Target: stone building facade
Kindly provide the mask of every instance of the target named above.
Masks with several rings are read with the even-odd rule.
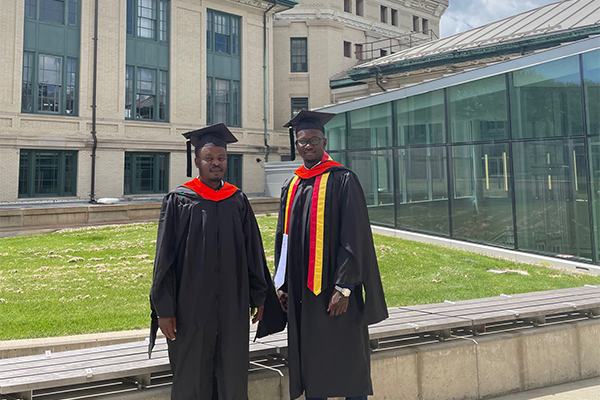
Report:
[[[289,152],[289,138],[281,126],[290,118],[291,98],[311,98],[306,107],[314,108],[330,103],[329,77],[357,63],[355,56],[344,57],[348,46],[381,38],[398,36],[411,29],[413,16],[428,19],[429,28],[437,32],[439,20],[448,3],[443,1],[315,1],[205,0],[98,0],[97,62],[94,64],[94,42],[95,2],[91,0],[0,0],[0,145],[0,203],[26,201],[159,196],[185,181],[185,148],[181,133],[217,122],[226,122],[240,141],[230,146],[229,180],[251,194],[264,193],[265,136],[269,146],[268,161],[278,161]],[[290,38],[305,38],[307,57],[306,72],[291,72]],[[97,67],[95,179],[92,191],[93,107],[94,71]],[[381,22],[383,7],[387,7],[389,22]],[[363,15],[357,15],[356,7],[360,2]],[[395,26],[391,24],[392,8],[395,12]]]

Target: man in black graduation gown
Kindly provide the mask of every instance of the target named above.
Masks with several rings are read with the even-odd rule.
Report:
[[[171,399],[194,399],[247,400],[247,382],[249,359],[249,308],[252,308],[253,322],[261,320],[268,288],[275,294],[266,264],[260,232],[248,199],[238,188],[222,180],[227,166],[226,144],[238,141],[222,123],[183,135],[188,139],[188,176],[191,176],[190,146],[194,145],[199,176],[172,191],[164,198],[160,215],[153,279],[150,295],[153,320],[149,353],[152,349],[158,326],[167,338],[170,363],[174,375]]]
[[[365,199],[359,180],[351,170],[332,160],[324,150],[326,143],[323,126],[335,115],[315,112],[302,111],[285,126],[296,127],[296,148],[305,163],[283,184],[275,246],[275,260],[277,268],[275,279],[280,301],[288,316],[288,351],[291,399],[295,399],[304,392],[307,399],[323,399],[329,397],[345,397],[349,399],[365,399],[373,392],[370,374],[370,354],[368,325],[383,321],[388,315],[375,252]]]

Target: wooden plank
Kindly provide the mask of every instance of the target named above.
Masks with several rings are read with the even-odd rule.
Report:
[[[117,375],[120,377],[132,375],[130,371],[124,370],[119,365],[123,363],[141,365],[149,362],[154,366],[160,365],[165,366],[160,370],[166,370],[170,369],[166,345],[164,345],[165,349],[156,353],[152,360],[148,360],[146,352],[136,353],[129,353],[125,354],[112,352],[110,357],[106,356],[101,358],[84,359],[79,354],[76,359],[70,358],[70,362],[61,364],[51,363],[36,363],[28,368],[17,369],[3,372],[0,376],[0,387],[4,387],[9,382],[17,378],[24,378],[29,377],[34,381],[49,380],[53,377],[68,378],[74,375],[78,376],[82,370],[91,369],[95,372],[98,368],[111,367],[110,372],[123,371],[124,373]],[[254,350],[250,355],[254,357],[258,356],[262,353],[272,353],[274,347],[258,343],[252,345]]]
[[[100,360],[113,357],[117,357],[138,354],[144,354],[147,358],[147,345],[143,340],[125,345],[112,345],[72,351],[52,353],[51,357],[47,357],[43,355],[30,356],[12,359],[7,359],[5,364],[1,359],[0,370],[0,379],[6,371],[18,370],[43,366],[58,366],[77,362],[85,360]],[[249,342],[250,353],[260,353],[269,350],[265,344]],[[153,357],[160,352],[167,351],[166,339],[159,339],[156,344],[153,353]],[[84,350],[92,350],[87,352]]]
[[[428,321],[426,320],[419,324],[402,324],[387,326],[378,326],[378,324],[374,325],[369,328],[370,338],[375,339],[379,339],[387,337],[405,335],[411,335],[423,333],[429,333],[433,331],[441,331],[441,330],[471,326],[471,321],[450,317],[445,318],[439,318],[434,321]]]
[[[96,360],[100,362],[105,359],[124,356],[135,355],[144,355],[148,359],[147,346],[134,346],[136,347],[122,348],[119,349],[98,347],[97,349],[102,351],[96,351],[89,354],[83,354],[78,351],[74,354],[64,354],[69,352],[59,352],[55,353],[50,357],[43,356],[33,360],[29,360],[19,363],[13,363],[0,366],[0,379],[6,372],[33,368],[48,367],[58,367],[65,366],[82,361],[92,361]],[[158,353],[167,351],[167,347],[166,343],[160,343],[155,348],[153,355]]]
[[[464,308],[459,306],[436,310],[431,312],[452,316],[483,315],[487,313],[494,313],[505,310],[517,310],[536,307],[541,310],[543,309],[545,313],[559,312],[565,308],[565,305],[572,305],[576,304],[580,307],[592,307],[600,301],[600,297],[595,295],[589,295],[583,296],[579,296],[567,297],[563,298],[559,301],[549,300],[540,300],[524,302],[513,302],[504,306],[494,305],[483,305],[477,308]]]
[[[560,305],[566,302],[581,301],[589,301],[591,305],[600,299],[600,294],[592,293],[574,295],[564,296],[557,298],[514,299],[516,298],[507,299],[501,302],[483,302],[479,304],[466,304],[459,302],[454,304],[446,303],[438,304],[436,308],[429,307],[425,310],[418,310],[433,313],[442,313],[447,315],[460,313],[475,312],[498,311],[504,309],[512,309],[520,307],[548,305],[550,308],[554,305]],[[417,311],[416,307],[411,309]]]
[[[509,310],[512,312],[516,312],[515,318],[534,318],[540,316],[547,316],[547,315],[571,312],[586,310],[594,306],[600,306],[600,301],[595,302],[597,303],[591,304],[588,302],[576,302],[569,304],[565,304],[561,306],[556,305],[554,308],[543,307],[529,307],[519,308],[515,310]],[[472,318],[475,324],[484,323],[497,322],[499,321],[492,321],[492,315],[488,314],[483,315],[474,315],[468,317]]]
[[[492,304],[502,304],[513,301],[528,300],[533,300],[539,298],[553,298],[558,299],[562,297],[567,297],[576,295],[593,294],[600,296],[600,286],[594,287],[589,285],[575,288],[558,289],[547,291],[543,291],[524,293],[505,296],[497,296],[484,298],[465,300],[461,300],[453,302],[455,304],[459,304],[462,306],[467,306],[471,305],[478,306],[485,303]],[[423,311],[430,311],[446,307],[450,307],[454,304],[448,303],[435,303],[434,304],[407,306],[403,308],[414,310]]]
[[[145,341],[137,341],[133,342],[130,342],[113,345],[93,347],[82,349],[59,352],[52,353],[52,358],[56,359],[65,358],[78,355],[79,354],[85,354],[90,355],[114,350],[134,348],[143,347],[147,348],[147,345]],[[16,363],[24,363],[32,361],[36,361],[47,358],[43,354],[36,355],[2,359],[0,361],[0,367],[1,367]],[[156,343],[161,344],[160,340]],[[163,338],[161,342],[165,342]]]
[[[87,369],[94,369],[98,367],[112,367],[116,370],[120,369],[119,364],[124,363],[136,363],[143,364],[149,361],[153,366],[159,363],[164,364],[168,359],[168,355],[166,352],[159,357],[148,360],[147,355],[141,354],[133,354],[122,356],[116,356],[107,358],[99,359],[82,360],[77,362],[59,365],[38,366],[35,368],[11,371],[4,372],[0,378],[0,386],[6,381],[16,377],[39,377],[36,379],[48,379],[52,376],[63,376],[78,375],[80,371],[84,371]]]
[[[17,377],[2,382],[0,386],[0,393],[4,394],[20,392],[25,389],[30,390],[48,389],[48,388],[114,379],[122,378],[125,376],[135,376],[147,373],[164,372],[170,370],[168,364],[162,363],[158,360],[146,360],[142,362],[138,361],[122,363],[115,365],[104,366],[92,368],[92,373],[91,378],[85,370],[74,371],[70,376],[66,376],[58,372],[53,374],[44,374],[42,380],[40,376]]]

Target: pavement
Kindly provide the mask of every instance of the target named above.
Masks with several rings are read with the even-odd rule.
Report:
[[[557,385],[513,394],[490,398],[489,400],[600,400],[600,377],[583,380]]]

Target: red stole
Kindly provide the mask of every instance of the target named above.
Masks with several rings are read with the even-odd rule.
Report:
[[[328,179],[330,174],[328,171],[330,168],[342,165],[332,160],[328,154],[324,153],[321,163],[309,170],[303,165],[295,171],[296,175],[292,180],[289,186],[285,210],[284,221],[284,235],[277,274],[280,275],[280,268],[286,269],[287,257],[287,237],[289,233],[291,210],[298,185],[301,179],[310,179],[315,177],[311,201],[309,245],[309,258],[307,287],[316,295],[320,294],[322,289],[322,279],[324,251],[325,209],[325,203]],[[283,276],[280,276],[280,280],[283,285]]]
[[[195,192],[204,199],[214,201],[220,201],[230,197],[236,193],[238,189],[237,187],[226,182],[224,184],[219,190],[215,190],[201,182],[198,178],[195,178],[191,181],[182,185],[187,187]]]

